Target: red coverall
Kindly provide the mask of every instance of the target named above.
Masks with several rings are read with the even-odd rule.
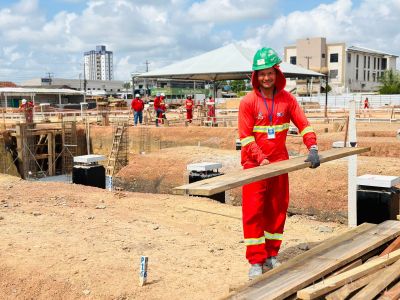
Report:
[[[158,117],[161,121],[163,125],[164,123],[164,119],[166,119],[166,114],[165,116],[166,108],[165,97],[161,96],[160,99],[159,111],[160,111],[158,115]]]
[[[368,99],[365,99],[364,102],[364,109],[368,109],[369,107],[369,103]]]
[[[212,99],[208,99],[207,102],[206,101],[208,111],[207,116],[208,116],[207,120],[210,121],[212,118],[212,120],[214,124],[216,120],[215,115],[215,100],[211,98]]]
[[[20,111],[24,111],[25,117],[27,123],[32,123],[33,121],[33,112],[34,106],[32,102],[30,101],[29,101],[24,104],[21,104],[19,108]]]
[[[186,99],[185,104],[187,115],[187,121],[188,119],[191,124],[193,117],[193,109],[194,103],[193,99],[188,99],[190,98]]]
[[[289,159],[285,143],[290,120],[296,125],[303,137],[303,141],[308,148],[316,144],[316,136],[305,115],[294,96],[284,90],[287,81],[277,65],[276,74],[274,105],[272,105],[272,99],[266,99],[268,110],[259,90],[259,85],[256,72],[253,72],[252,79],[253,91],[242,99],[239,110],[239,133],[242,145],[241,154],[241,163],[245,169],[257,167],[265,158],[271,163]],[[288,174],[282,175],[248,184],[243,186],[242,197],[243,226],[246,249],[246,257],[250,264],[263,264],[268,257],[277,256],[281,244],[289,199],[289,189]],[[268,139],[267,130],[272,125],[275,129],[275,138]],[[272,124],[270,124],[270,115],[272,115]]]

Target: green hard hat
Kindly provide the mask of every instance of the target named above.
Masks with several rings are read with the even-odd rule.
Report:
[[[258,50],[254,56],[252,70],[260,70],[269,68],[282,62],[275,50],[271,48],[262,48]]]

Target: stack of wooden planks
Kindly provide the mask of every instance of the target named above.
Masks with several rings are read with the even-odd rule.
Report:
[[[330,239],[302,254],[284,263],[279,267],[260,276],[257,280],[251,281],[230,294],[226,299],[327,299],[331,300],[348,299],[400,299],[400,221],[389,220],[377,225],[365,223],[338,236]]]

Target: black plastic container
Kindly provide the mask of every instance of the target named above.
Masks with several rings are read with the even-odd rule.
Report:
[[[394,187],[388,188],[365,186],[359,185],[357,192],[357,225],[361,224],[365,222],[377,224],[387,220],[396,220],[399,213],[400,189]]]
[[[217,171],[207,171],[201,172],[195,171],[191,171],[189,174],[189,183],[191,183],[210,178],[222,175],[224,174]],[[221,192],[210,196],[206,196],[206,197],[217,201],[221,203],[225,203],[225,192]]]
[[[79,184],[83,185],[96,187],[100,188],[105,189],[105,170],[104,166],[100,165],[77,165],[73,167],[72,176],[72,183]]]

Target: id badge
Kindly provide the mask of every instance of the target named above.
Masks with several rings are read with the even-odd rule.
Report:
[[[275,128],[273,127],[268,127],[267,131],[267,135],[268,139],[275,139]]]

